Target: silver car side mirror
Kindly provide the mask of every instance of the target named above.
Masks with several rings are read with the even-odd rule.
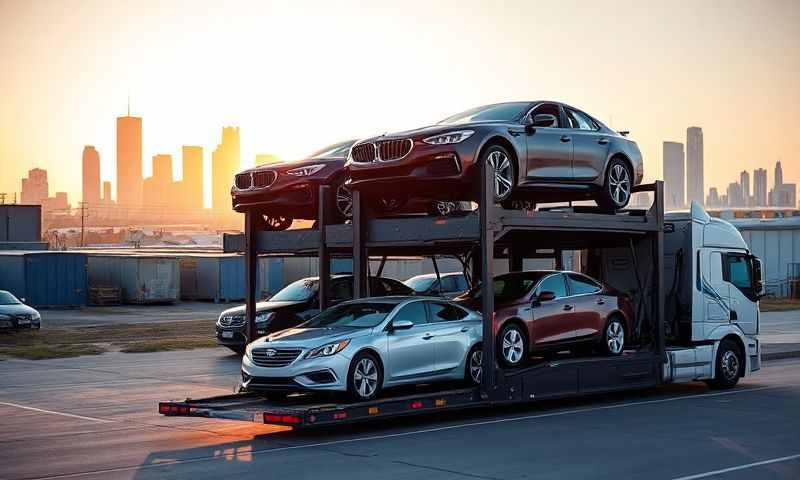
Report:
[[[414,325],[414,323],[410,321],[406,320],[401,320],[397,321],[393,321],[391,325],[391,329],[392,331],[397,330],[404,330],[412,328]]]

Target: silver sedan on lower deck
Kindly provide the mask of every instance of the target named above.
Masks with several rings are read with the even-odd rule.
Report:
[[[282,393],[309,390],[348,392],[354,400],[371,400],[385,387],[462,379],[476,383],[480,383],[482,352],[480,345],[482,326],[480,315],[446,300],[415,297],[376,297],[345,302],[324,311],[298,327],[278,332],[249,344],[242,362],[242,385],[246,390]]]

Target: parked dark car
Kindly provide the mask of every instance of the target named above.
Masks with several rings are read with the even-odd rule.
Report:
[[[437,280],[436,274],[425,274],[414,276],[402,282],[407,286],[413,289],[417,295],[430,296],[439,296],[452,299],[464,293],[470,287],[463,273],[457,272],[451,272],[449,273],[442,273]]]
[[[239,212],[254,208],[262,212],[265,230],[284,230],[289,228],[295,219],[316,220],[318,216],[319,186],[330,185],[335,203],[331,209],[333,223],[340,223],[352,217],[352,194],[345,184],[345,162],[348,151],[355,141],[351,140],[331,145],[313,153],[303,160],[292,162],[280,162],[257,166],[237,173],[231,190],[233,209]],[[446,215],[457,211],[463,207],[455,202],[421,200],[401,203],[394,198],[380,196],[375,206],[379,213],[422,213]]]
[[[25,304],[8,291],[0,290],[0,328],[22,328],[39,329],[41,325],[41,316],[35,309]]]
[[[577,350],[585,348],[596,348],[607,355],[621,355],[630,339],[633,323],[633,306],[628,296],[580,273],[556,271],[528,271],[509,273],[494,278],[495,305],[495,320],[498,360],[508,367],[518,366],[528,357],[530,352],[544,352],[564,349]],[[480,310],[480,286],[455,299],[464,306]]]
[[[355,143],[349,153],[347,165],[350,186],[364,192],[406,199],[416,197],[456,201],[475,201],[478,165],[486,161],[493,169],[495,201],[509,207],[521,202],[553,202],[592,199],[605,209],[625,208],[630,198],[633,186],[641,182],[643,175],[642,156],[636,143],[606,126],[595,118],[571,106],[551,101],[524,101],[481,106],[452,116],[432,126],[370,138]]]
[[[268,301],[258,302],[256,306],[256,321],[257,335],[261,336],[296,326],[319,313],[319,277],[309,277],[289,284],[272,296]],[[224,310],[220,315],[216,323],[216,338],[218,344],[225,346],[242,355],[248,341],[246,335],[245,305]],[[413,295],[414,291],[397,280],[381,277],[370,277],[369,294],[374,297],[405,295]],[[331,306],[353,298],[353,276],[349,274],[332,274],[329,299]]]

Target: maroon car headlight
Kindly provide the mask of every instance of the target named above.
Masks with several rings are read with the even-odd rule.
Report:
[[[457,130],[425,138],[422,142],[433,145],[437,145],[454,144],[462,142],[474,134],[474,130]]]
[[[292,169],[285,172],[286,174],[299,177],[313,175],[321,170],[326,166],[323,164],[317,164],[315,165],[305,166]]]

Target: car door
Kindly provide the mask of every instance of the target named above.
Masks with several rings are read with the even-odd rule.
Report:
[[[572,175],[575,180],[588,180],[595,179],[603,173],[608,155],[610,141],[607,135],[602,133],[598,125],[587,115],[582,112],[569,108],[565,108],[565,112],[568,123],[573,148],[572,159]]]
[[[395,322],[405,320],[411,321],[414,325],[410,329],[387,331],[387,353],[388,359],[385,375],[388,381],[395,383],[403,383],[432,375],[436,368],[435,347],[432,341],[433,335],[428,328],[427,308],[423,300],[408,303],[400,309],[391,320]]]
[[[570,304],[574,306],[573,321],[573,334],[576,339],[592,337],[601,333],[604,327],[605,317],[604,313],[607,309],[606,304],[608,300],[600,294],[602,287],[591,279],[581,274],[567,273]]]
[[[568,341],[574,338],[574,328],[572,324],[572,316],[574,312],[574,306],[568,296],[565,277],[562,273],[555,273],[541,280],[535,291],[537,296],[544,292],[548,291],[555,294],[555,299],[546,301],[536,301],[532,309],[533,325],[533,347],[550,343]]]
[[[562,127],[562,119],[560,106],[556,104],[544,103],[536,106],[530,113],[528,118],[530,122],[536,114],[550,114],[556,117],[556,124],[550,127],[535,127],[526,133],[527,154],[526,169],[526,176],[529,180],[546,179],[558,179],[567,180],[572,179],[572,162],[573,148],[571,140],[571,130]]]
[[[439,374],[446,374],[460,365],[470,347],[468,334],[470,327],[465,320],[468,316],[468,311],[447,302],[428,301],[429,315],[428,331],[434,336],[431,340],[434,344],[436,360],[436,369]]]

